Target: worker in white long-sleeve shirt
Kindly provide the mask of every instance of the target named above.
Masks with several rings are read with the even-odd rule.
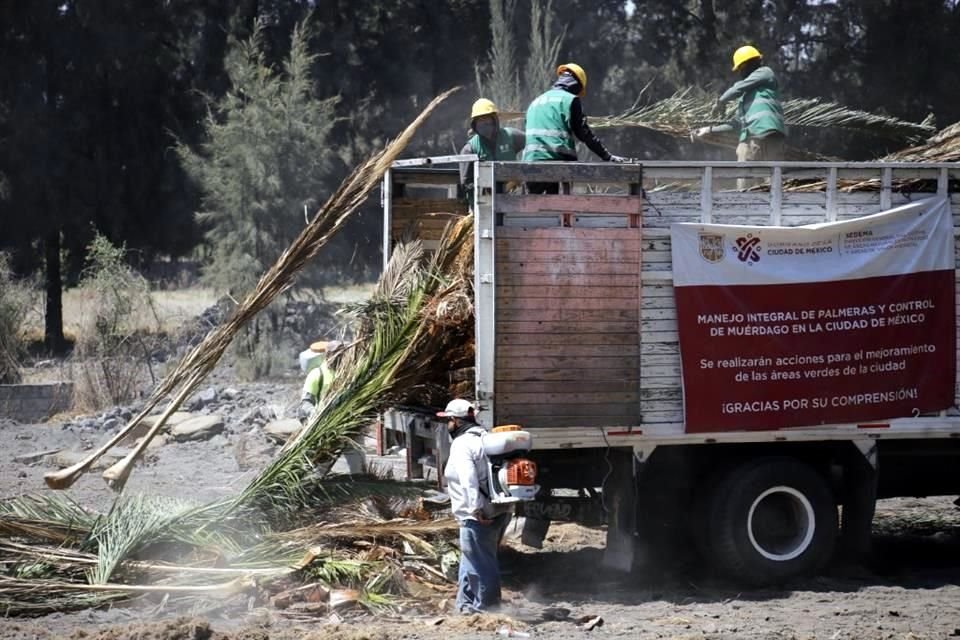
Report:
[[[476,422],[476,409],[468,400],[454,399],[437,415],[448,419],[447,426],[452,442],[444,473],[453,514],[459,523],[461,555],[456,606],[460,612],[471,613],[496,607],[501,599],[500,574],[497,555],[499,542],[511,516],[504,507],[491,503],[488,491],[488,467],[482,444],[482,437],[486,431]]]

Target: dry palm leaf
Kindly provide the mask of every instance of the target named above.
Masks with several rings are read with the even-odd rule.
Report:
[[[715,97],[698,89],[686,88],[667,98],[648,105],[634,107],[621,114],[590,118],[590,125],[597,128],[626,127],[641,127],[676,137],[688,138],[691,131],[702,126],[724,124],[735,116],[736,105],[730,104],[718,111],[715,106]],[[849,130],[910,144],[925,140],[936,131],[930,116],[922,122],[918,123],[850,108],[839,104],[818,99],[795,99],[782,102],[787,128],[820,128]],[[737,146],[737,135],[733,133],[715,133],[701,138],[703,142],[731,148]],[[796,148],[788,148],[788,160],[806,160],[823,159],[816,155]]]
[[[247,295],[228,320],[213,330],[181,360],[177,367],[161,381],[141,412],[119,433],[87,459],[72,467],[44,476],[49,487],[58,489],[69,486],[92,466],[93,462],[116,444],[178,386],[178,391],[161,417],[129,455],[103,473],[104,477],[115,490],[122,490],[135,461],[163,426],[166,420],[214,368],[232,341],[246,323],[292,285],[295,276],[339,230],[351,214],[365,202],[371,191],[377,187],[383,175],[407,145],[416,131],[437,106],[459,88],[454,88],[435,98],[403,132],[382,151],[372,156],[351,173],[275,263],[261,278],[253,291]]]

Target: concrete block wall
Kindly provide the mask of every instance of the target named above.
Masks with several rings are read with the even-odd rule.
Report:
[[[5,385],[0,385],[0,417],[8,418],[21,422],[39,422],[56,413],[68,409],[71,403],[74,384],[65,382],[57,383]]]

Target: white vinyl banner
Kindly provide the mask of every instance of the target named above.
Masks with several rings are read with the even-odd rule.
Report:
[[[765,284],[831,281],[953,268],[953,229],[948,198],[938,197],[915,202],[884,212],[847,221],[797,227],[773,227],[685,223],[675,224],[671,229],[674,286],[702,285]]]
[[[690,432],[769,429],[884,419],[943,409],[953,405],[956,361],[956,322],[953,224],[948,199],[939,196],[854,220],[801,227],[772,227],[693,224],[675,224],[671,230],[674,285],[682,366],[686,430]]]

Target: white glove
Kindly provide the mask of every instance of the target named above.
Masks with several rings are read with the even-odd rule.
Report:
[[[311,416],[313,412],[314,408],[314,404],[308,400],[302,400],[299,406],[298,411],[298,419],[302,422],[307,421]]]
[[[712,132],[712,127],[707,126],[694,130],[692,130],[690,136],[691,141],[693,142],[702,137]]]

